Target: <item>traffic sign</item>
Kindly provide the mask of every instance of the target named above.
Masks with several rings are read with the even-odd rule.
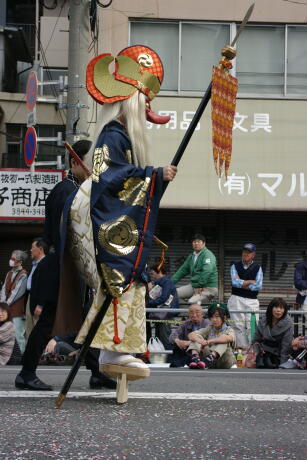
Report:
[[[31,111],[32,111],[36,104],[37,95],[38,91],[38,82],[36,72],[32,71],[34,72],[30,72],[27,82],[26,91],[26,100],[27,108]]]
[[[25,138],[24,141],[24,159],[27,166],[30,167],[33,162],[34,161],[37,148],[37,138],[36,131],[33,127],[29,127],[26,132]]]

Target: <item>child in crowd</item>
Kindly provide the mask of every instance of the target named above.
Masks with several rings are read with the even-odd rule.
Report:
[[[15,329],[14,325],[11,320],[10,316],[9,307],[5,302],[0,302],[0,365],[5,365],[10,359],[13,351],[15,340]]]
[[[288,311],[288,306],[282,298],[277,297],[272,299],[267,308],[266,315],[260,318],[257,328],[255,332],[253,342],[259,342],[262,346],[263,351],[258,353],[256,363],[256,368],[277,368],[279,364],[287,361],[290,356],[290,349],[293,336],[293,321],[287,313]]]
[[[230,368],[235,362],[235,357],[233,352],[233,348],[235,340],[235,334],[233,329],[228,325],[226,321],[229,316],[229,312],[225,303],[213,303],[208,309],[208,316],[211,323],[206,327],[190,333],[188,337],[191,342],[188,349],[192,354],[192,360],[189,366],[192,369],[205,369],[213,367],[220,368]]]

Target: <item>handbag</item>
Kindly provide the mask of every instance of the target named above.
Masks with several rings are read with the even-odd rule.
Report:
[[[259,354],[263,355],[263,348],[261,344],[259,342],[255,342],[255,343],[250,345],[248,349],[247,353],[244,357],[243,362],[243,367],[248,368],[256,368],[256,363],[257,357]]]

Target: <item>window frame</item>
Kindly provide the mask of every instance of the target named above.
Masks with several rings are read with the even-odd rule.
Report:
[[[184,91],[180,89],[181,77],[181,59],[182,27],[183,24],[229,25],[229,43],[231,43],[235,36],[240,25],[240,23],[223,21],[202,21],[180,20],[172,20],[168,19],[164,20],[154,19],[150,20],[141,18],[129,18],[128,37],[128,42],[131,47],[131,34],[132,24],[137,23],[148,23],[165,24],[169,23],[178,25],[178,86],[177,90],[161,90],[159,94],[160,97],[168,97],[172,96],[187,97],[201,97],[207,88],[204,88],[203,92],[197,91]],[[287,90],[288,77],[287,72],[288,67],[287,62],[289,28],[294,27],[299,27],[307,29],[307,24],[287,23],[253,23],[248,25],[248,27],[272,27],[281,26],[284,30],[284,61],[283,94],[267,93],[263,94],[259,93],[244,93],[238,92],[238,98],[247,99],[264,99],[287,100],[307,100],[307,91],[306,94],[289,93]],[[236,76],[236,59],[233,62],[233,68],[230,73],[234,76]]]

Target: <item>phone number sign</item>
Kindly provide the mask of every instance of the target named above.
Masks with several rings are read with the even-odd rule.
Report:
[[[0,219],[5,220],[11,219],[34,220],[40,220],[45,218],[45,202],[50,192],[58,182],[62,181],[64,172],[61,170],[37,170],[34,172],[29,172],[29,170],[19,169],[0,169]]]

